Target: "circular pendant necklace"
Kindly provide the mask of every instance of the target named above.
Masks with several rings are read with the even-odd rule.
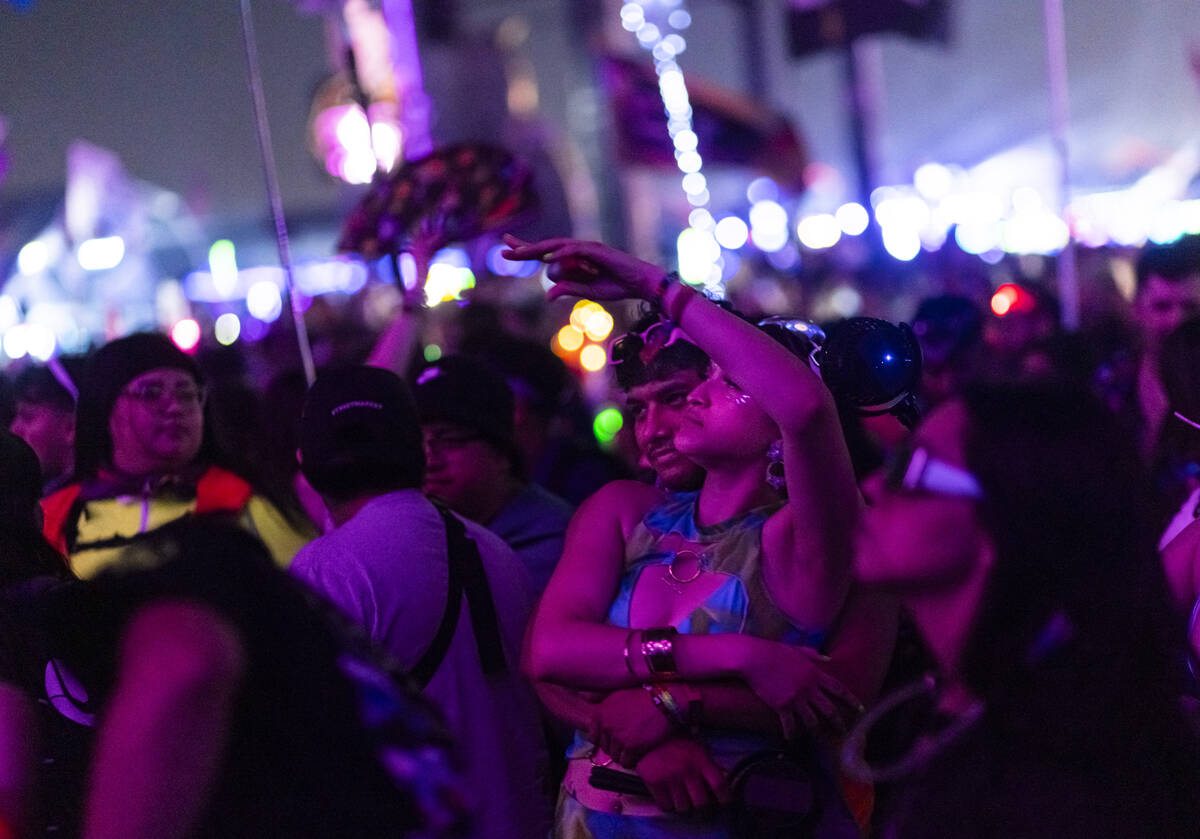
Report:
[[[701,555],[690,549],[685,549],[675,553],[667,568],[667,573],[670,579],[679,584],[685,585],[694,581],[699,577],[703,569],[703,560]]]

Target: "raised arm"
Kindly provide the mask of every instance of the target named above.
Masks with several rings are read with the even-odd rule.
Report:
[[[367,362],[368,366],[378,367],[389,370],[402,378],[407,377],[409,364],[415,347],[421,335],[423,325],[424,311],[412,295],[406,295],[404,302],[398,307],[373,347]]]
[[[764,534],[768,584],[776,599],[790,616],[809,627],[826,626],[840,613],[849,587],[853,530],[861,503],[833,398],[807,364],[761,330],[705,298],[658,267],[599,243],[557,238],[529,244],[508,236],[508,259],[538,259],[549,264],[549,276],[556,282],[548,297],[571,295],[605,299],[637,298],[657,303],[736,385],[752,397],[780,428],[787,489],[791,502]]]

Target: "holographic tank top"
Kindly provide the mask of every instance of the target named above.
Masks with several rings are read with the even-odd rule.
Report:
[[[697,491],[675,494],[647,513],[628,539],[620,588],[610,608],[608,619],[614,626],[629,627],[633,592],[643,571],[654,565],[671,565],[682,551],[700,547],[699,560],[701,569],[727,577],[716,590],[675,627],[683,634],[739,633],[799,645],[819,646],[824,641],[824,632],[798,627],[777,607],[767,591],[763,570],[762,531],[766,520],[782,507],[782,502],[756,508],[721,523],[709,526],[700,525],[695,518],[699,495]]]
[[[769,597],[763,574],[762,531],[766,520],[782,506],[782,502],[756,508],[724,522],[704,527],[695,520],[699,492],[675,494],[647,513],[627,540],[622,579],[608,615],[609,624],[628,628],[633,594],[642,573],[653,566],[670,565],[684,549],[699,553],[700,568],[727,577],[701,604],[674,625],[684,634],[740,633],[797,645],[819,646],[824,640],[824,632],[809,631],[792,623]],[[723,811],[708,819],[681,819],[665,812],[655,817],[623,815],[587,808],[572,795],[569,775],[555,815],[554,839],[676,839],[684,835],[705,839],[730,839],[734,834],[728,812]],[[705,728],[698,735],[716,761],[728,770],[749,754],[783,746],[777,737],[747,730]],[[594,753],[594,746],[579,732],[567,753],[568,759],[585,759]]]

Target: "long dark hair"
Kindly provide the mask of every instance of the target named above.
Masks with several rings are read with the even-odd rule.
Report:
[[[1200,481],[1200,430],[1173,415],[1177,412],[1193,422],[1200,422],[1200,319],[1191,319],[1182,324],[1165,337],[1160,348],[1158,373],[1168,399],[1168,411],[1158,435],[1152,459],[1156,506],[1155,525],[1161,530],[1187,497],[1192,487]]]
[[[0,591],[40,577],[54,577],[65,579],[73,577],[63,560],[42,535],[39,516],[39,501],[41,493],[41,473],[36,455],[24,441],[7,431],[0,430],[0,475],[4,484],[0,489]]]
[[[1086,391],[1059,384],[974,385],[963,393],[970,420],[965,444],[967,465],[985,489],[979,513],[996,547],[995,561],[964,654],[963,675],[972,692],[984,699],[993,719],[1018,741],[1025,734],[1039,743],[1039,753],[1069,756],[1071,760],[1114,758],[1127,761],[1165,749],[1184,736],[1176,701],[1183,683],[1182,628],[1169,605],[1165,582],[1144,508],[1146,482],[1134,442]]]

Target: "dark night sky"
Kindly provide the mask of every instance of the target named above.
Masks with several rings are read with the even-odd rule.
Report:
[[[62,183],[67,146],[77,137],[118,152],[131,174],[179,192],[202,208],[239,214],[265,206],[259,152],[254,134],[237,0],[36,0],[27,12],[0,2],[0,112],[8,121],[9,176],[0,191],[11,197],[31,187]],[[267,102],[286,204],[293,211],[329,204],[337,192],[311,159],[302,140],[311,92],[326,72],[323,28],[319,18],[300,15],[282,0],[256,0],[254,7]]]
[[[236,0],[35,0],[23,14],[0,0],[0,114],[8,119],[11,170],[0,190],[0,200],[33,186],[56,186],[63,180],[65,147],[77,136],[114,150],[134,175],[204,201],[197,208],[223,213],[263,212],[262,179],[246,84]],[[907,180],[916,166],[931,160],[971,166],[1014,146],[1044,141],[1048,121],[1040,0],[955,0],[953,41],[949,50],[885,38],[879,65],[886,92],[880,112],[880,176],[884,184]],[[1197,0],[1066,0],[1071,81],[1073,151],[1077,182],[1088,189],[1128,183],[1147,162],[1161,162],[1172,150],[1200,141],[1200,88],[1187,70],[1186,45],[1200,42]],[[286,0],[254,0],[275,147],[288,210],[333,206],[346,196],[317,169],[303,142],[311,91],[327,72],[322,22],[297,13]],[[770,90],[758,92],[798,120],[816,157],[848,171],[850,164],[838,60],[829,54],[794,63],[783,56],[781,19],[784,0],[761,0],[760,41]],[[525,10],[535,33],[529,48],[541,82],[547,118],[562,127],[567,97],[561,87],[569,51],[578,48],[563,31],[560,0],[460,0],[469,28],[481,29],[514,10]],[[745,59],[733,4],[725,0],[688,0],[695,21],[683,63],[686,71],[743,88]]]

